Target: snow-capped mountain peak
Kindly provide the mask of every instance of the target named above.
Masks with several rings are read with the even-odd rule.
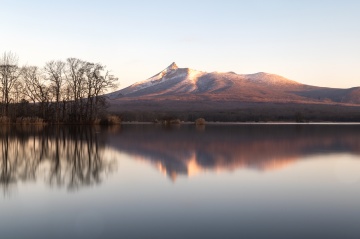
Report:
[[[166,95],[170,96],[190,94],[208,94],[213,96],[217,94],[220,98],[221,93],[227,97],[231,95],[235,97],[246,95],[242,92],[245,88],[256,93],[257,95],[259,87],[265,87],[265,91],[269,90],[269,85],[272,88],[281,88],[289,90],[293,90],[299,86],[301,86],[301,84],[277,75],[261,72],[253,74],[241,75],[231,72],[224,73],[220,72],[215,72],[209,73],[195,70],[188,68],[179,68],[174,61],[162,71],[146,80],[134,84],[113,94],[112,97],[130,97],[149,96],[153,97]]]
[[[174,70],[178,69],[178,67],[176,63],[174,62],[165,69],[167,70]]]
[[[168,80],[175,78],[179,78],[184,76],[184,73],[181,68],[178,67],[174,61],[173,63],[157,74],[151,77],[146,80],[135,83],[129,87],[127,87],[121,95],[125,94],[126,95],[153,86],[155,86]]]
[[[261,72],[250,74],[237,74],[233,72],[204,72],[195,70],[188,68],[179,68],[174,62],[152,77],[144,81],[138,82],[121,90],[106,95],[110,99],[122,104],[127,107],[133,107],[147,111],[150,106],[157,110],[162,111],[168,109],[182,108],[183,110],[194,109],[219,111],[226,107],[237,110],[241,105],[256,102],[271,103],[332,104],[360,104],[360,88],[342,89],[319,87],[309,85],[305,85],[278,75]]]
[[[145,81],[139,83],[143,83],[149,81],[153,82],[156,81],[160,80],[162,78],[167,74],[174,71],[179,69],[175,62],[173,62],[173,63],[169,65],[169,66],[159,73],[150,78]]]

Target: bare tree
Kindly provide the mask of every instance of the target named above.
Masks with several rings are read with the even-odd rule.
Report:
[[[50,93],[50,89],[46,83],[46,79],[42,73],[40,71],[38,67],[34,66],[26,66],[22,67],[22,77],[24,86],[23,94],[29,98],[33,103],[33,104],[38,103],[40,107],[39,108],[39,112],[42,116],[44,119],[46,113],[47,103],[50,101],[51,97]]]
[[[31,102],[35,104],[38,101],[40,101],[40,94],[41,88],[45,85],[39,71],[39,68],[35,66],[25,66],[23,67],[22,68],[22,79],[24,86],[23,93],[25,97],[29,98]]]
[[[87,101],[86,114],[88,121],[92,121],[98,117],[98,108],[103,101],[100,99],[100,95],[104,93],[108,89],[117,87],[116,82],[118,79],[108,73],[110,71],[106,71],[104,66],[98,63],[95,64],[91,63],[87,63],[86,71],[87,81],[86,87],[87,95]]]
[[[55,122],[59,124],[60,112],[60,104],[61,98],[60,100],[61,95],[61,91],[64,84],[65,78],[65,63],[61,61],[49,61],[51,62],[47,62],[44,68],[45,73],[47,74],[51,83],[51,88],[53,89],[56,103],[55,110]]]
[[[109,89],[115,87],[117,79],[109,73],[104,65],[97,63],[92,63],[75,58],[68,58],[65,62],[61,61],[50,61],[45,64],[44,68],[39,68],[35,66],[30,66],[18,67],[18,59],[16,55],[10,52],[5,52],[0,58],[0,115],[11,118],[21,116],[30,112],[29,110],[25,110],[25,105],[31,103],[32,109],[39,108],[38,116],[56,123],[64,122],[91,123],[99,117],[101,109],[105,108],[105,98],[101,96]],[[20,102],[22,104],[12,104]],[[17,112],[19,107],[21,112]],[[10,104],[12,109],[9,111]]]
[[[10,52],[5,52],[0,58],[0,79],[1,101],[2,105],[3,103],[2,115],[7,116],[9,116],[9,106],[13,99],[11,98],[11,94],[14,89],[17,85],[17,83],[21,74],[21,72],[18,66],[18,57],[14,54]]]
[[[84,93],[85,77],[84,77],[86,62],[83,61],[79,59],[73,58],[68,58],[66,62],[67,71],[67,75],[66,79],[70,89],[71,89],[71,93],[73,98],[73,102],[72,106],[71,113],[73,120],[79,122],[81,121],[81,117],[83,110],[83,101],[80,99],[84,98]]]

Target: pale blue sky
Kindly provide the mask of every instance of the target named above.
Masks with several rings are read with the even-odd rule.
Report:
[[[360,1],[340,0],[271,0],[233,1],[227,0],[217,1],[189,0],[177,1],[135,1],[99,1],[86,0],[82,1],[0,0],[1,19],[0,24],[0,52],[11,51],[18,54],[21,64],[32,64],[42,66],[46,61],[74,57],[105,64],[120,80],[121,88],[154,75],[174,61],[181,67],[188,67],[205,71],[234,71],[238,73],[253,73],[261,71],[278,74],[303,83],[322,86],[343,87],[360,86]]]

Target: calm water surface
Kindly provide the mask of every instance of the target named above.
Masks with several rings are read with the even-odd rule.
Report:
[[[0,238],[360,238],[360,125],[210,125],[198,128],[192,125],[165,128],[154,125],[125,125],[111,128],[67,127],[30,127],[0,128]]]

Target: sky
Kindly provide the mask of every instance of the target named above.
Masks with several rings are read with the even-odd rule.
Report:
[[[240,74],[246,74],[260,72],[274,73],[299,82],[312,85],[345,88],[360,86],[360,1],[356,0],[245,0],[201,0],[163,1],[159,0],[145,1],[135,0],[127,1],[97,0],[64,0],[60,1],[50,0],[0,0],[0,53],[10,51],[18,55],[20,64],[43,66],[49,60],[64,60],[69,57],[74,57],[89,61],[103,63],[119,80],[119,89],[151,77],[175,61],[178,66],[209,72],[217,71],[222,72],[233,71]]]

